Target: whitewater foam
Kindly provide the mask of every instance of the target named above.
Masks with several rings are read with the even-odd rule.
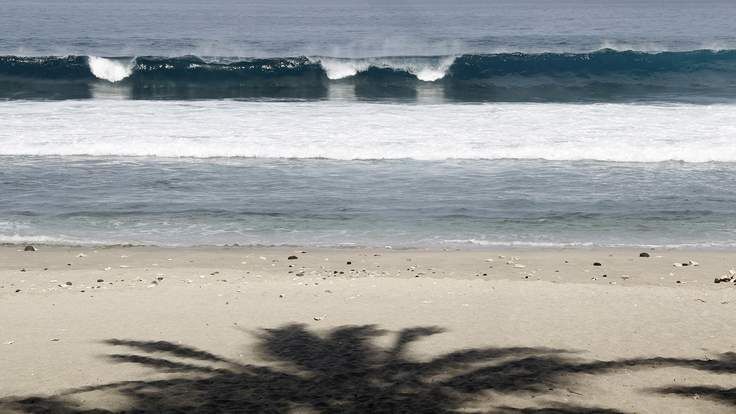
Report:
[[[93,56],[88,56],[88,64],[93,75],[100,79],[106,80],[113,83],[118,82],[126,78],[132,74],[134,63],[134,59],[127,62]]]
[[[372,67],[383,69],[390,69],[400,71],[404,71],[413,75],[419,80],[427,82],[433,82],[443,78],[454,61],[456,56],[447,56],[438,58],[404,57],[365,58],[357,59],[322,57],[310,58],[310,60],[321,65],[328,78],[332,80],[344,79],[365,71]]]
[[[0,102],[0,111],[5,115],[0,133],[0,155],[91,155],[95,156],[224,157],[362,159],[504,159],[595,160],[621,162],[658,162],[672,160],[691,162],[736,162],[736,127],[733,122],[736,104],[701,105],[571,104],[473,104],[403,105],[345,102],[137,101],[96,100],[56,102]]]

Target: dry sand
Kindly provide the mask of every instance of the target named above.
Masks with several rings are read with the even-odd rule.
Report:
[[[0,412],[244,412],[440,412],[567,413],[616,412],[683,413],[736,412],[736,284],[712,282],[736,266],[736,252],[667,250],[645,250],[651,257],[639,258],[640,249],[570,249],[486,251],[452,251],[361,249],[239,248],[178,248],[132,247],[92,248],[38,246],[37,252],[24,252],[21,245],[0,248]],[[694,260],[698,265],[672,266]]]

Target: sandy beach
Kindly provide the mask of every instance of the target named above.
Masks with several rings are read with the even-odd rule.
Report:
[[[37,252],[24,252],[24,246],[3,246],[0,257],[0,411],[12,413],[155,412],[461,412],[538,413],[638,412],[715,413],[736,411],[736,285],[732,282],[714,283],[714,279],[736,268],[736,251],[647,249],[441,250],[255,248],[62,247],[36,246]]]

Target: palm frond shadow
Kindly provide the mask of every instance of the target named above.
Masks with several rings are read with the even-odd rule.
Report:
[[[666,395],[673,395],[683,397],[693,397],[711,400],[724,405],[736,408],[736,387],[732,388],[727,388],[714,385],[697,385],[689,386],[681,385],[656,388],[651,388],[649,391],[654,393]],[[727,352],[722,354],[717,359],[699,360],[685,360],[673,361],[672,363],[676,365],[686,366],[697,370],[709,372],[717,374],[736,374],[736,352]]]
[[[256,352],[265,363],[257,365],[236,361],[188,346],[164,341],[145,341],[114,339],[104,341],[112,347],[129,349],[128,353],[116,353],[105,356],[112,362],[137,364],[168,374],[165,379],[126,381],[73,389],[51,397],[16,397],[0,400],[0,408],[25,413],[89,414],[112,412],[101,408],[91,409],[76,402],[80,395],[90,392],[114,393],[124,397],[130,404],[120,412],[133,413],[283,413],[296,411],[330,413],[445,413],[456,412],[479,399],[492,402],[494,395],[553,395],[554,391],[568,387],[581,374],[604,374],[615,370],[677,365],[705,366],[714,369],[719,364],[698,360],[682,360],[662,358],[597,361],[582,360],[574,351],[537,347],[492,347],[460,350],[444,354],[429,360],[417,360],[409,355],[409,346],[423,338],[443,332],[439,327],[417,327],[400,330],[391,345],[384,347],[376,345],[376,340],[389,333],[374,325],[342,326],[321,334],[310,330],[304,325],[292,324],[257,332]],[[552,403],[548,407],[534,408],[496,407],[491,413],[551,413],[572,414],[621,412],[601,407],[586,407]]]

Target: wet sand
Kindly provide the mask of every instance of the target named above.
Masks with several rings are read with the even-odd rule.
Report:
[[[522,249],[467,251],[368,249],[87,247],[37,246],[38,252],[24,252],[22,246],[3,246],[0,255],[0,412],[166,412],[607,412],[736,412],[736,285],[732,282],[714,283],[714,279],[736,268],[736,252],[647,249]]]

